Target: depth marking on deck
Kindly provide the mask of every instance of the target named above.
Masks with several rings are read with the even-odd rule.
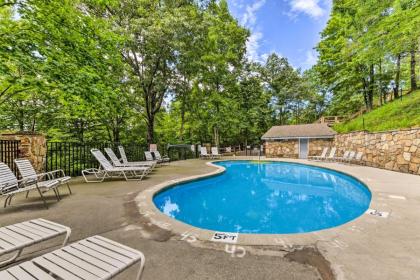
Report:
[[[389,214],[389,212],[381,211],[374,209],[368,209],[365,213],[369,214],[370,215],[379,217],[384,218],[388,218]]]
[[[191,243],[196,242],[198,238],[198,234],[188,231],[185,232],[180,235],[183,237],[180,239],[189,243]]]
[[[237,243],[237,242],[239,235],[238,233],[217,232],[215,232],[211,239],[211,241],[215,242],[232,243]]]

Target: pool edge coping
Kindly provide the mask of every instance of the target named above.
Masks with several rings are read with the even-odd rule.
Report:
[[[182,240],[189,242],[201,241],[208,242],[215,242],[211,240],[217,231],[204,229],[193,226],[170,217],[161,212],[153,202],[153,198],[159,193],[182,183],[194,181],[219,175],[225,172],[225,168],[213,163],[227,161],[256,161],[251,159],[231,159],[214,160],[206,162],[207,166],[217,168],[213,171],[202,174],[190,176],[178,179],[169,180],[153,186],[141,192],[136,196],[135,201],[140,214],[148,218],[152,224],[180,236]],[[238,233],[238,239],[234,244],[247,246],[260,245],[268,246],[273,245],[281,246],[285,248],[292,248],[298,246],[312,245],[321,239],[325,241],[334,239],[341,227],[355,223],[366,215],[363,214],[358,217],[341,225],[334,227],[306,233],[278,234],[260,234]],[[372,204],[375,194],[368,182],[349,173],[329,167],[308,163],[302,163],[278,159],[265,159],[261,161],[282,162],[312,166],[332,170],[351,177],[363,183],[371,194],[370,206]]]

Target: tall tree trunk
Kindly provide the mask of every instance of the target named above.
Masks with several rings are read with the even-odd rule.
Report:
[[[416,58],[415,54],[416,54],[414,47],[411,51],[410,56],[411,56],[410,71],[410,79],[411,91],[413,91],[417,89],[416,76]]]
[[[154,114],[150,114],[148,115],[147,124],[147,141],[148,145],[152,144],[156,144],[154,142],[154,119],[155,115]]]
[[[180,135],[180,140],[183,141],[184,139],[184,135],[185,117],[185,102],[186,104],[185,98],[186,100],[185,95],[187,93],[183,92],[182,91],[181,106],[181,118]]]
[[[217,126],[215,126],[214,129],[214,142],[216,147],[219,147],[219,130]]]
[[[370,65],[369,76],[369,80],[368,97],[367,95],[368,100],[368,104],[367,108],[369,111],[373,109],[373,104],[374,86],[374,65],[372,64]]]
[[[379,105],[381,106],[383,105],[383,101],[382,97],[383,99],[382,82],[382,60],[380,60],[379,63],[379,79],[378,83],[379,87],[379,94],[378,92],[379,98]]]
[[[396,68],[395,84],[393,90],[394,95],[394,99],[397,99],[399,96],[399,89],[400,77],[401,59],[401,54],[398,54],[397,59],[396,65],[397,69]]]

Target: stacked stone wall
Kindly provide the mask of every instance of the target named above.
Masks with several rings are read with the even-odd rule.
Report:
[[[294,139],[292,140],[281,140],[275,141],[265,142],[265,153],[266,157],[270,158],[277,157],[294,158],[298,158],[299,147],[298,144],[298,140]]]
[[[347,150],[359,152],[363,152],[362,160],[366,165],[385,169],[408,173],[416,174],[420,175],[420,128],[403,130],[379,132],[377,133],[371,133],[363,131],[344,134],[337,134],[334,140],[334,144],[338,149],[342,153]]]
[[[266,157],[271,157],[298,158],[299,156],[299,140],[295,139],[289,140],[281,140],[266,142],[265,145],[265,153]],[[309,151],[308,155],[313,156],[320,155],[324,147],[331,147],[333,144],[333,139],[309,139]]]
[[[45,168],[45,161],[47,149],[46,137],[41,134],[30,134],[25,133],[21,134],[0,134],[0,140],[20,140],[19,151],[19,158],[29,159],[33,165],[36,171],[39,173],[43,172]]]

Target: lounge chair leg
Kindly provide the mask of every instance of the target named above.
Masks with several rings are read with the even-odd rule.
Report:
[[[26,196],[27,199],[29,195],[29,191],[27,191]]]
[[[66,183],[67,185],[67,187],[69,191],[69,194],[72,194],[72,192],[68,182]]]
[[[10,206],[11,202],[12,199],[14,195],[11,195],[9,199],[8,205]]]
[[[59,192],[58,186],[54,188],[57,192],[57,197],[58,195],[59,200],[61,200],[61,196]]]
[[[7,206],[7,203],[10,196],[7,196],[4,203],[4,208],[8,207]]]
[[[37,187],[37,189],[43,201],[45,208],[48,209],[48,206],[44,196],[43,195],[40,189]]]
[[[60,198],[58,194],[57,195],[57,191],[54,187],[53,191],[56,197],[57,201],[60,201]]]
[[[145,256],[141,253],[140,265],[139,270],[137,276],[137,278],[135,279],[139,280],[141,279],[142,273],[144,269],[145,261]]]

